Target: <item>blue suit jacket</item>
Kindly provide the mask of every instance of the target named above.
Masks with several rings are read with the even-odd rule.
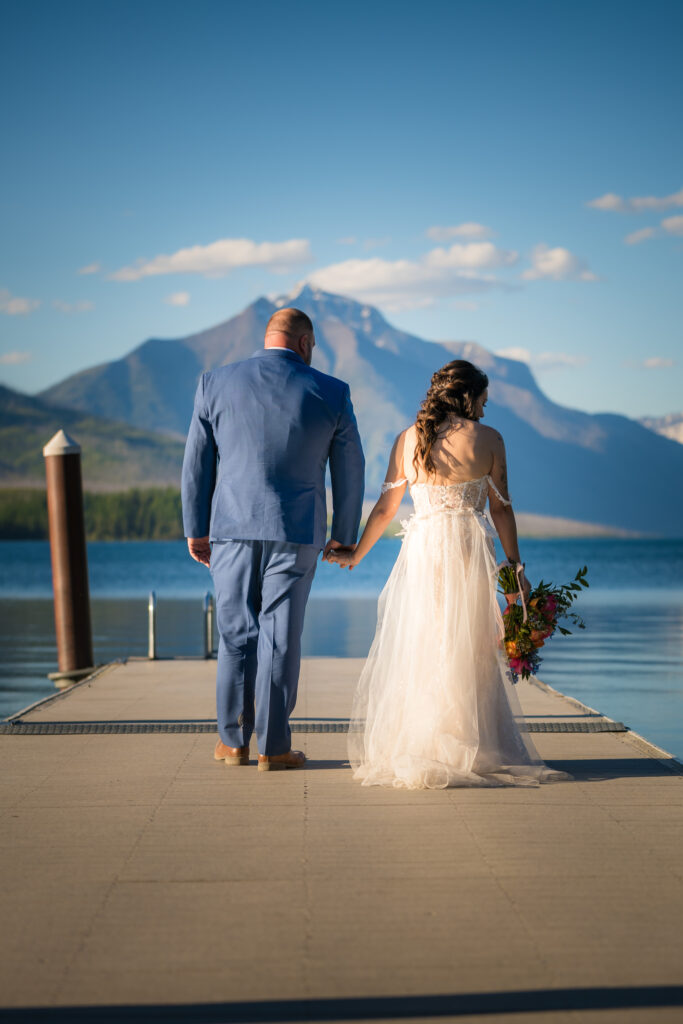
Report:
[[[197,388],[194,410],[187,440],[182,473],[182,499],[185,536],[193,537],[276,540],[324,547],[327,523],[325,484],[326,463],[330,464],[333,501],[332,538],[346,545],[356,543],[364,489],[364,458],[347,384],[308,366],[296,353],[286,349],[262,349],[250,358],[203,374]]]

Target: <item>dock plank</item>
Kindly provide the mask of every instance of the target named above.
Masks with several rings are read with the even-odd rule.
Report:
[[[681,956],[683,780],[661,751],[628,733],[539,733],[534,740],[543,759],[574,774],[576,781],[530,789],[462,789],[416,792],[361,787],[350,778],[343,733],[297,735],[310,761],[304,771],[260,775],[254,767],[233,769],[212,761],[213,736],[204,734],[0,735],[0,881],[3,923],[0,932],[0,1020],[34,1020],[36,1008],[45,1008],[45,1020],[97,1019],[106,1007],[127,1007],[119,1017],[129,1022],[162,1007],[164,1020],[435,1019],[509,1021],[654,1022],[683,1021],[683,960]],[[214,662],[179,660],[153,662],[131,660],[20,716],[23,722],[213,719]],[[348,718],[350,697],[362,663],[359,659],[306,659],[295,717],[301,721]],[[543,686],[519,685],[523,712],[530,722],[605,719]]]

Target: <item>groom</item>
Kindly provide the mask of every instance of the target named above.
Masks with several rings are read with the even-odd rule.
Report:
[[[248,765],[250,735],[258,733],[258,770],[298,768],[306,761],[303,752],[292,751],[289,718],[296,702],[304,612],[321,548],[324,558],[332,548],[355,547],[364,491],[364,458],[347,384],[310,367],[315,340],[311,319],[299,309],[287,308],[275,312],[266,326],[265,347],[250,358],[201,375],[183,461],[182,494],[184,529],[191,557],[211,568],[215,589],[219,638],[217,673],[217,715],[219,736],[214,757],[231,765]],[[334,513],[330,540],[325,544],[327,522],[324,474],[329,459]]]

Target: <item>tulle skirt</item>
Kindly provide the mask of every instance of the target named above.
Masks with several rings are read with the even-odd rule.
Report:
[[[496,562],[491,530],[482,514],[474,512],[452,513],[443,511],[409,520],[399,555],[379,600],[376,634],[354,696],[349,735],[349,757],[356,777],[363,784],[415,789],[461,786],[530,786],[572,778],[567,774],[549,769],[539,758],[527,731],[501,645],[504,625],[496,597]]]

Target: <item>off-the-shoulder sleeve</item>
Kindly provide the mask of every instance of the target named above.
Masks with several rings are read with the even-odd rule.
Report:
[[[398,480],[391,482],[384,482],[381,486],[381,495],[393,489],[403,485],[407,483],[407,478],[402,478]]]
[[[489,474],[488,479],[489,485],[503,505],[507,506],[511,506],[512,502],[502,496],[501,492],[499,491]]]

